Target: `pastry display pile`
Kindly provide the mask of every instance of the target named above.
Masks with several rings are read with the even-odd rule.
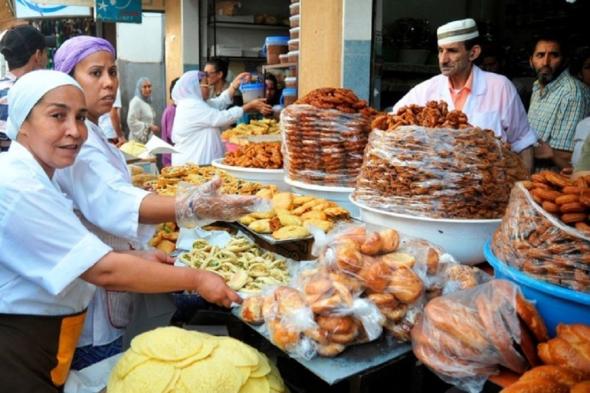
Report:
[[[557,337],[538,345],[538,354],[545,365],[536,367],[523,374],[517,382],[505,389],[500,393],[518,393],[541,392],[566,393],[586,393],[590,391],[590,326],[579,324],[570,325],[560,324],[557,328]]]
[[[145,182],[142,187],[148,190],[156,192],[161,195],[176,195],[177,186],[180,182],[184,182],[195,185],[200,185],[210,180],[217,175],[222,178],[223,184],[221,189],[224,194],[235,194],[252,195],[265,188],[272,188],[275,186],[264,185],[250,182],[236,178],[224,171],[213,167],[202,167],[192,164],[186,164],[188,165],[167,167],[163,168],[159,177],[155,180]]]
[[[364,113],[365,109],[355,109],[355,107],[366,107],[366,102],[360,101],[352,92],[342,89],[316,89],[301,99],[298,104],[288,106],[281,114],[281,128],[284,144],[285,169],[290,179],[318,185],[352,187],[359,172],[363,158],[363,151],[366,145],[370,128],[370,118]]]
[[[335,356],[342,352],[350,345],[372,341],[379,337],[384,329],[398,341],[410,340],[410,331],[428,299],[438,296],[446,291],[472,287],[486,279],[479,269],[457,264],[447,255],[426,241],[400,237],[399,233],[391,228],[372,233],[361,226],[346,225],[341,228],[337,228],[321,250],[316,264],[301,271],[294,287],[280,287],[268,293],[248,298],[243,303],[240,316],[245,321],[252,324],[266,324],[272,342],[292,355],[309,358],[316,355]]]
[[[277,135],[281,133],[277,121],[273,119],[262,119],[260,120],[252,120],[247,124],[241,124],[233,128],[223,131],[221,135],[222,140],[241,145],[248,144],[249,142],[247,137],[251,136],[270,135]]]
[[[533,304],[526,300],[514,284],[503,280],[493,280],[480,286],[433,299],[426,306],[422,317],[412,329],[412,343],[415,356],[446,382],[454,384],[467,391],[479,391],[489,376],[498,373],[500,365],[519,374],[531,367],[541,364],[536,349],[537,344],[548,340],[548,333],[544,323]]]
[[[347,219],[351,216],[348,211],[334,202],[311,196],[302,196],[287,192],[281,192],[277,193],[272,190],[263,190],[256,195],[271,200],[273,210],[268,212],[251,213],[240,218],[239,222],[248,227],[251,231],[262,234],[268,234],[277,240],[302,239],[310,236],[310,226],[314,226],[326,232],[330,231],[334,226],[335,222]]]
[[[236,152],[227,152],[223,160],[224,164],[232,166],[267,169],[281,169],[283,166],[283,161],[280,142],[268,142],[266,143],[252,143],[242,146]]]
[[[224,247],[212,246],[206,239],[198,239],[193,244],[192,250],[179,256],[180,261],[194,268],[213,272],[224,278],[229,287],[236,291],[249,292],[258,292],[269,286],[286,285],[290,279],[287,263],[285,259],[275,254],[260,248],[244,237],[235,237]]]
[[[282,393],[288,391],[275,365],[262,353],[250,346],[230,337],[218,337],[194,331],[190,331],[174,327],[162,327],[142,334],[134,338],[129,349],[125,351],[110,374],[107,388],[109,393],[132,393],[136,392],[149,393],[183,392],[204,393],[216,392],[235,393]]]
[[[582,292],[590,293],[590,238],[587,233],[564,223],[560,218],[569,214],[585,214],[583,213],[574,213],[552,214],[545,209],[548,205],[545,200],[540,204],[533,199],[550,192],[554,198],[570,198],[571,193],[557,196],[558,192],[540,188],[534,184],[542,184],[534,181],[518,183],[512,190],[509,204],[501,224],[494,234],[492,244],[492,250],[495,256],[508,265],[540,280],[571,289]],[[540,174],[535,174],[533,179],[539,179]],[[571,202],[581,206],[581,202]],[[568,206],[562,204],[555,206]],[[531,188],[532,192],[525,188]]]
[[[401,125],[392,130],[373,130],[367,146],[361,171],[358,177],[353,195],[354,200],[374,208],[389,212],[437,218],[462,219],[493,219],[502,217],[509,199],[510,189],[516,181],[527,179],[528,173],[519,157],[491,131],[472,127],[461,128],[467,120],[461,120],[465,115],[454,114],[460,123],[446,119],[454,113],[445,113],[446,107],[432,109],[428,106],[420,114],[430,109],[440,112],[440,118],[435,125],[443,124],[449,128],[435,128],[418,125]],[[422,124],[430,122],[421,121],[418,114],[415,121]],[[411,107],[406,110],[412,112],[415,107]]]

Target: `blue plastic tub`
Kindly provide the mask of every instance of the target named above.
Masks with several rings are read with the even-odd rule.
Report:
[[[555,336],[555,329],[559,323],[569,324],[578,323],[590,325],[590,294],[575,291],[542,281],[536,279],[516,269],[509,266],[497,258],[493,253],[491,249],[491,242],[489,239],[484,246],[484,254],[486,259],[494,268],[496,278],[505,279],[516,283],[521,289],[525,297],[536,302],[536,306],[544,320],[549,330],[551,336]]]
[[[244,104],[253,100],[265,97],[264,96],[265,90],[265,83],[249,83],[240,85],[240,90],[242,94]]]

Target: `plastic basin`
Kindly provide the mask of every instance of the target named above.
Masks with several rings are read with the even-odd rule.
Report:
[[[578,323],[583,324],[590,325],[590,294],[580,292],[558,286],[553,284],[538,280],[514,268],[509,266],[494,255],[491,248],[491,242],[489,239],[484,246],[484,254],[487,260],[494,269],[496,278],[505,279],[513,282],[520,287],[525,297],[536,302],[536,306],[539,312],[544,319],[551,336],[555,336],[555,329],[559,323],[568,324]]]

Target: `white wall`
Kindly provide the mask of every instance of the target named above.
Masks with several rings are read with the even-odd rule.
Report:
[[[122,23],[117,23],[117,39],[118,59],[127,61],[146,63],[159,63],[163,61],[163,15],[158,13],[143,13],[142,24]]]

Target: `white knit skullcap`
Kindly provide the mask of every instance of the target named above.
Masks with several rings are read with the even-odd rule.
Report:
[[[23,123],[33,108],[46,93],[60,86],[71,85],[76,87],[82,91],[80,85],[70,76],[62,72],[50,70],[38,70],[27,73],[18,79],[14,85],[9,90],[7,98],[8,104],[8,116],[5,133],[11,140],[15,140]]]
[[[438,45],[445,45],[459,42],[463,42],[478,37],[479,35],[478,29],[476,23],[473,19],[469,18],[467,19],[459,20],[450,22],[441,26],[437,30]]]

